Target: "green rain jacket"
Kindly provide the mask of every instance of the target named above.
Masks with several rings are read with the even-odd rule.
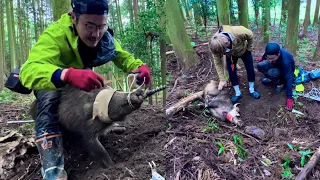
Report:
[[[19,75],[22,85],[33,90],[53,90],[57,89],[51,80],[53,73],[59,69],[67,68],[71,67],[79,69],[85,68],[78,51],[78,40],[79,36],[77,36],[76,31],[72,23],[71,16],[67,13],[62,15],[60,19],[49,26],[42,34],[39,38],[36,44],[32,47],[27,60],[21,68],[20,75]],[[140,66],[144,64],[140,59],[135,59],[133,55],[122,49],[119,43],[112,37],[107,30],[100,42],[101,47],[98,52],[97,59],[90,64],[90,68],[102,65],[110,61],[113,61],[117,67],[121,69],[125,72],[129,72],[135,70]]]

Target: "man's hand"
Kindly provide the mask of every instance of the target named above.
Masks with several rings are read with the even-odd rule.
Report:
[[[263,61],[262,56],[260,56],[257,60],[257,62],[259,62]]]
[[[66,83],[70,84],[73,86],[88,92],[96,88],[100,88],[104,86],[104,78],[100,75],[91,70],[87,70],[70,68],[65,71],[64,69],[61,76],[62,81]]]
[[[225,81],[220,81],[218,86],[218,90],[222,90],[227,84],[227,82]]]
[[[286,104],[287,102],[286,109],[288,110],[292,110],[294,106],[294,104],[293,99],[289,98],[287,98]]]
[[[145,84],[148,85],[151,81],[150,71],[148,66],[147,65],[143,65],[141,66],[136,70],[133,72],[139,72],[140,74],[139,76],[138,74],[137,81],[139,82],[137,82],[140,86],[143,82],[143,80]]]

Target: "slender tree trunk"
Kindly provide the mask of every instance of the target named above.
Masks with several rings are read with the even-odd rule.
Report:
[[[5,54],[6,54],[5,49],[5,39],[4,18],[4,5],[3,1],[0,1],[0,55],[1,53],[0,58],[0,93],[3,90],[4,86],[4,70]]]
[[[7,21],[8,35],[9,45],[10,63],[11,67],[10,70],[12,70],[17,67],[16,59],[15,46],[15,37],[14,39],[15,34],[13,28],[14,20],[12,14],[12,12],[10,8],[10,3],[13,1],[9,0],[5,0],[6,4]]]
[[[22,23],[21,18],[23,18],[21,11],[20,2],[20,0],[17,0],[18,10],[17,8],[18,14],[18,24],[19,34],[19,38],[18,38],[20,42],[20,47],[19,45],[20,51],[20,64],[23,64],[24,60],[23,62],[24,53],[24,49],[23,36],[23,32],[22,34],[23,27]]]
[[[232,0],[227,0],[229,1],[229,5],[230,17],[230,24],[233,24],[231,25],[235,24],[236,21],[234,9],[234,1]]]
[[[37,5],[38,9],[37,8],[39,15],[40,29],[39,35],[40,34],[43,32],[43,26],[44,28],[43,23],[43,15],[42,8],[42,4],[40,0],[36,0]]]
[[[282,0],[282,7],[280,20],[279,27],[279,40],[281,36],[282,37],[281,33],[281,29],[284,23],[284,25],[287,25],[287,13],[288,15],[287,8],[287,0]]]
[[[138,17],[139,11],[138,4],[138,0],[133,0],[134,15],[135,20],[135,24],[138,24],[138,19],[139,21]]]
[[[37,41],[39,36],[37,22],[37,15],[35,7],[36,5],[35,0],[32,0],[32,4],[33,14],[34,22],[33,20],[34,25],[35,39],[35,41]]]
[[[266,43],[268,43],[270,38],[269,36],[270,32],[270,0],[263,0],[263,9],[262,13],[263,19],[263,28],[264,26],[263,30],[264,34],[263,35],[265,44]]]
[[[134,25],[134,19],[133,4],[133,0],[127,0],[128,2],[128,8],[129,14],[130,24],[131,26]]]
[[[187,19],[190,18],[190,12],[188,11],[190,11],[186,0],[181,0],[186,13],[186,17]]]
[[[219,19],[219,26],[226,25],[230,25],[230,19],[229,2],[225,0],[219,0],[215,1],[217,2],[218,15]]]
[[[120,9],[119,0],[115,0],[117,13],[117,17],[119,29],[120,35],[124,34],[123,33],[123,28],[121,14]]]
[[[62,14],[67,13],[71,10],[71,5],[70,7],[71,1],[72,0],[55,0],[51,1],[52,5],[53,17],[53,21],[57,21],[61,16]],[[110,5],[109,8],[111,8]]]
[[[179,7],[178,0],[168,0],[170,1],[166,1],[166,8],[165,6],[166,11],[166,15],[167,21],[166,25],[167,33],[174,47],[176,53],[179,58],[179,63],[183,71],[188,69],[192,66],[199,63],[199,58],[192,47],[190,43],[190,40],[185,28],[182,16],[179,12]]]
[[[298,32],[299,24],[300,0],[290,0],[290,3],[288,3],[288,19],[287,28],[286,43],[286,47],[291,54],[296,55],[297,48]]]
[[[274,19],[273,26],[275,26],[276,20],[276,6],[277,0],[274,0]]]
[[[318,28],[318,39],[317,43],[316,50],[314,53],[313,58],[313,60],[318,61],[319,61],[320,57],[320,28]]]
[[[307,36],[308,28],[308,27],[310,23],[310,14],[311,0],[307,0],[307,3],[306,8],[304,21],[303,26],[303,30],[302,34],[304,38],[305,37]]]
[[[316,2],[316,6],[314,16],[313,26],[317,25],[318,24],[319,16],[319,10],[320,0],[317,0]]]
[[[248,0],[238,0],[238,5],[239,17],[240,25],[244,26],[244,27],[248,28]]]
[[[259,12],[259,8],[260,0],[252,0],[253,6],[254,4],[255,19],[255,23],[258,29],[259,25],[259,16],[260,16]]]

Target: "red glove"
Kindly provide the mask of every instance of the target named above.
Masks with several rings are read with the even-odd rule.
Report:
[[[257,61],[260,62],[262,61],[262,56],[258,58]]]
[[[288,110],[292,110],[294,106],[294,104],[293,99],[289,98],[288,97],[286,103],[287,103],[286,107]]]
[[[140,86],[143,82],[143,80],[146,85],[147,85],[151,82],[150,71],[148,66],[147,65],[143,65],[141,66],[136,70],[133,72],[140,72],[140,74],[137,78],[138,83]],[[145,81],[144,79],[145,77]]]
[[[65,82],[74,86],[85,91],[89,92],[97,87],[98,88],[99,88],[103,87],[104,83],[104,78],[100,75],[91,70],[77,69],[69,68],[66,72],[64,78],[64,82]]]

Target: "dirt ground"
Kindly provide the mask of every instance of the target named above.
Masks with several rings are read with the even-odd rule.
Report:
[[[70,180],[87,179],[105,180],[114,179],[129,179],[134,180],[151,179],[151,169],[148,162],[154,161],[157,166],[157,172],[164,176],[165,174],[165,156],[163,148],[167,140],[165,132],[167,124],[163,109],[153,106],[143,105],[141,109],[128,116],[124,123],[127,130],[124,134],[118,134],[110,133],[106,138],[101,138],[101,142],[108,151],[116,164],[108,169],[103,169],[99,162],[95,162],[82,148],[75,143],[65,156],[65,166]],[[40,171],[40,163],[37,148],[29,148],[24,156],[16,159],[14,167],[10,170],[6,179],[16,179],[33,180],[42,179]],[[29,128],[19,128],[20,124],[7,124],[7,120],[19,120],[27,118],[23,115],[27,114],[29,107],[24,104],[0,103],[0,128],[1,136],[5,135],[8,130],[19,129],[27,137],[34,137],[34,130]]]
[[[247,78],[245,69],[241,59],[238,62],[242,68],[238,72],[240,87],[243,97],[240,101],[240,110],[241,118],[245,124],[244,126],[256,126],[262,129],[265,133],[264,137],[260,139],[247,134],[244,130],[229,123],[216,120],[203,113],[204,109],[191,105],[168,119],[171,128],[167,131],[169,135],[169,141],[167,145],[166,162],[166,167],[167,179],[184,180],[193,180],[226,179],[231,180],[248,179],[283,179],[282,174],[284,169],[281,165],[284,161],[285,156],[289,156],[291,160],[289,164],[292,174],[296,176],[300,171],[301,154],[298,151],[289,149],[288,143],[294,147],[299,146],[302,151],[310,150],[313,152],[320,146],[319,135],[320,124],[318,120],[320,114],[319,110],[320,106],[318,102],[300,96],[297,101],[303,103],[297,109],[306,115],[303,117],[296,117],[296,115],[283,109],[285,107],[286,99],[285,90],[280,94],[275,94],[275,88],[262,85],[261,82],[263,75],[256,70],[256,62],[254,62],[256,75],[255,90],[261,94],[261,98],[258,100],[254,99],[249,95]],[[207,45],[194,47],[201,59],[199,64],[182,74],[180,71],[176,57],[172,56],[167,61],[167,68],[168,74],[172,74],[172,79],[169,86],[167,100],[167,108],[176,103],[182,98],[199,91],[203,90],[204,87],[211,79],[218,80],[211,53]],[[254,60],[263,54],[265,45],[259,39],[259,32],[254,31],[255,37],[253,55]],[[242,148],[247,153],[247,157],[236,159],[240,156],[234,144],[234,136],[242,137],[243,143]],[[308,70],[319,68],[320,62],[310,61],[305,63],[296,62],[296,64]],[[318,165],[312,172],[308,179],[320,179],[320,166]],[[307,93],[313,87],[319,88],[319,80],[304,84]],[[224,152],[218,155],[219,147],[217,142],[221,142],[224,146]],[[206,42],[195,38],[190,39],[198,45]],[[310,40],[316,42],[317,36],[309,33]],[[271,164],[264,165],[261,161],[267,158]],[[229,89],[230,97],[235,93],[231,86]],[[272,37],[272,40],[277,41],[276,37]]]

